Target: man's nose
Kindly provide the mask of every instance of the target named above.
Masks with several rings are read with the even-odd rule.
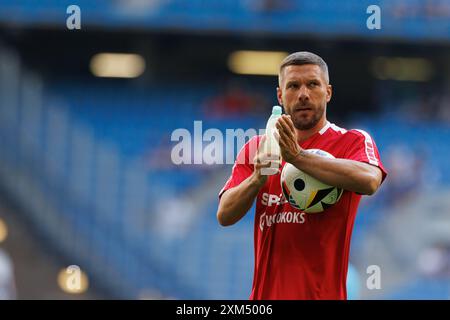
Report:
[[[309,94],[308,90],[306,86],[301,86],[299,92],[299,100],[308,100],[309,98]]]

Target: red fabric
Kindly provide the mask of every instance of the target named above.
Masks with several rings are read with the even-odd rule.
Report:
[[[354,222],[361,195],[346,190],[338,203],[321,213],[307,214],[289,205],[282,195],[279,173],[270,177],[257,196],[254,229],[254,248],[255,260],[253,284],[250,299],[347,299],[346,282],[351,237]],[[384,181],[386,172],[381,162],[375,143],[368,134],[359,130],[345,130],[329,123],[322,134],[318,132],[300,145],[305,149],[317,148],[328,152],[336,157],[371,163],[381,169]],[[228,189],[238,185],[253,173],[253,165],[250,161],[254,156],[254,152],[249,152],[251,143],[259,143],[260,135],[249,141],[240,151],[230,177],[221,191],[219,197]]]

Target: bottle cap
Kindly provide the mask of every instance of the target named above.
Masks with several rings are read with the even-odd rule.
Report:
[[[272,115],[281,115],[282,113],[282,108],[279,106],[273,106],[272,113]]]

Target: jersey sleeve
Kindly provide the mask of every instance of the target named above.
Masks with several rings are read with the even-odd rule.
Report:
[[[237,156],[235,162],[233,166],[231,175],[226,182],[224,186],[219,193],[219,200],[225,191],[229,189],[237,186],[246,179],[252,174],[254,169],[253,160],[256,154],[259,144],[260,140],[260,136],[256,136],[252,138],[242,147]]]
[[[380,157],[378,149],[375,142],[369,134],[362,130],[354,129],[349,131],[349,133],[351,136],[351,141],[349,141],[349,146],[345,154],[345,158],[352,160],[368,163],[372,165],[376,166],[381,169],[382,175],[382,183],[387,176],[387,172],[385,169]]]

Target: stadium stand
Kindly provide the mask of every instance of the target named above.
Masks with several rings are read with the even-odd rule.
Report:
[[[203,81],[196,78],[189,82],[178,80],[136,86],[125,81],[100,81],[89,76],[63,77],[57,72],[31,68],[25,50],[0,43],[0,189],[18,204],[47,245],[85,269],[93,281],[105,288],[111,298],[248,299],[253,268],[253,210],[238,224],[230,228],[221,228],[216,221],[217,194],[230,172],[231,165],[178,166],[169,161],[174,142],[169,138],[176,129],[185,128],[192,133],[195,120],[203,120],[203,129],[215,128],[223,132],[228,128],[263,128],[271,105],[275,103],[273,87],[257,78],[251,86],[252,93],[262,99],[250,106],[245,114],[228,112],[210,113],[210,107],[225,94],[221,80]],[[448,164],[450,124],[442,119],[410,118],[407,107],[401,110],[396,106],[407,103],[401,100],[380,99],[376,113],[353,113],[341,126],[362,128],[375,137],[390,177],[375,197],[365,198],[358,214],[353,235],[351,260],[364,285],[368,263],[383,266],[383,291],[358,290],[360,298],[405,299],[449,299],[449,273],[430,274],[421,269],[418,256],[439,243],[450,244],[450,239],[444,228],[448,226],[450,171]],[[110,30],[124,27],[142,30],[194,30],[272,33],[291,35],[301,28],[310,36],[373,36],[354,14],[366,8],[369,1],[349,1],[343,6],[332,0],[312,1],[287,1],[280,9],[278,1],[153,1],[152,10],[137,1],[84,1],[77,1],[86,14],[83,18],[87,25]],[[404,1],[380,1],[397,20],[387,19],[382,32],[373,37],[388,39],[403,37],[412,41],[427,39],[448,40],[449,12],[444,2],[431,2],[426,12],[416,0],[403,10]],[[0,4],[0,21],[3,25],[20,24],[31,28],[44,25],[49,26],[66,17],[66,3],[48,0],[36,2],[4,0]],[[427,18],[436,14],[436,6],[442,14],[430,22]],[[412,230],[424,230],[414,235],[415,241],[410,240]]]

